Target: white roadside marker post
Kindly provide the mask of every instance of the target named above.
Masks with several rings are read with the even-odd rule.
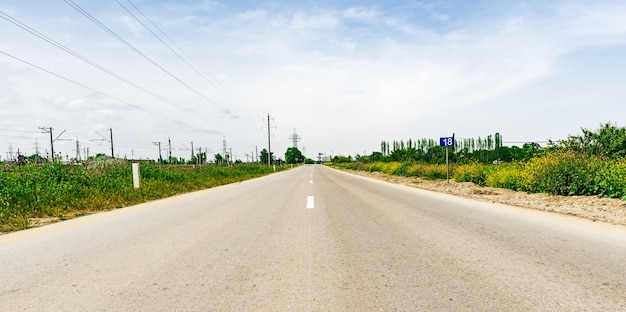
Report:
[[[139,163],[132,163],[133,181],[134,188],[136,189],[140,187],[140,174]]]

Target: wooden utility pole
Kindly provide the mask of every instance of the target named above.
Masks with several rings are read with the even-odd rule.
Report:
[[[41,133],[49,133],[50,135],[51,153],[51,162],[54,163],[54,148],[53,143],[66,131],[64,130],[55,138],[53,138],[52,129],[52,127],[47,128],[41,127],[40,128],[43,132]]]

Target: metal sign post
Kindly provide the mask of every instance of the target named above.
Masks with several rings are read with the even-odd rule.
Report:
[[[450,147],[446,146],[446,179],[448,184],[449,182],[449,159],[448,154],[449,148]]]
[[[440,146],[445,147],[446,149],[446,175],[447,183],[449,183],[449,147],[454,147],[454,136],[455,138],[454,132],[452,137],[441,137],[440,140]]]

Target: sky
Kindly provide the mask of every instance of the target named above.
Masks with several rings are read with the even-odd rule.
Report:
[[[79,155],[110,154],[110,136],[112,132],[115,157],[134,159],[158,159],[160,141],[162,157],[172,156],[190,159],[192,148],[208,152],[210,158],[226,149],[235,159],[252,160],[257,151],[269,148],[280,159],[293,143],[293,133],[297,133],[297,146],[307,157],[368,155],[380,149],[380,142],[439,137],[475,138],[500,133],[505,145],[562,140],[608,122],[626,127],[626,2],[609,0],[527,1],[478,0],[474,1],[296,1],[274,0],[267,1],[81,0],[0,0],[0,159],[50,152],[50,134],[42,130],[52,128],[55,151],[70,159]]]

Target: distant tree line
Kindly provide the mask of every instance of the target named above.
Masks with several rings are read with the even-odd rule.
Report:
[[[526,160],[532,158],[534,154],[540,151],[541,147],[538,143],[530,142],[525,144],[521,147],[515,146],[503,146],[502,136],[498,133],[486,137],[471,138],[463,139],[455,138],[454,145],[448,152],[450,161],[459,163],[470,162],[492,163],[501,161],[506,162],[517,160]],[[424,138],[417,140],[410,139],[406,141],[403,140],[390,142],[382,140],[380,144],[380,152],[374,152],[368,156],[358,156],[356,160],[363,162],[373,162],[377,161],[388,162],[397,162],[412,161],[433,164],[440,164],[445,163],[446,147],[439,146],[438,140]]]
[[[605,123],[597,130],[582,129],[582,134],[569,136],[566,140],[555,142],[549,140],[545,148],[536,142],[529,142],[520,146],[503,146],[502,134],[498,133],[484,137],[472,138],[455,138],[454,145],[449,151],[449,161],[460,164],[475,162],[487,164],[491,163],[520,161],[525,162],[542,153],[567,150],[581,155],[605,157],[613,159],[626,156],[626,128],[609,123]],[[439,146],[439,140],[423,138],[418,140],[409,139],[389,142],[384,140],[380,142],[380,150],[364,156],[357,155],[354,159],[350,156],[337,156],[332,159],[336,163],[356,161],[365,162],[403,162],[408,161],[432,164],[441,164],[445,163],[446,148]]]

